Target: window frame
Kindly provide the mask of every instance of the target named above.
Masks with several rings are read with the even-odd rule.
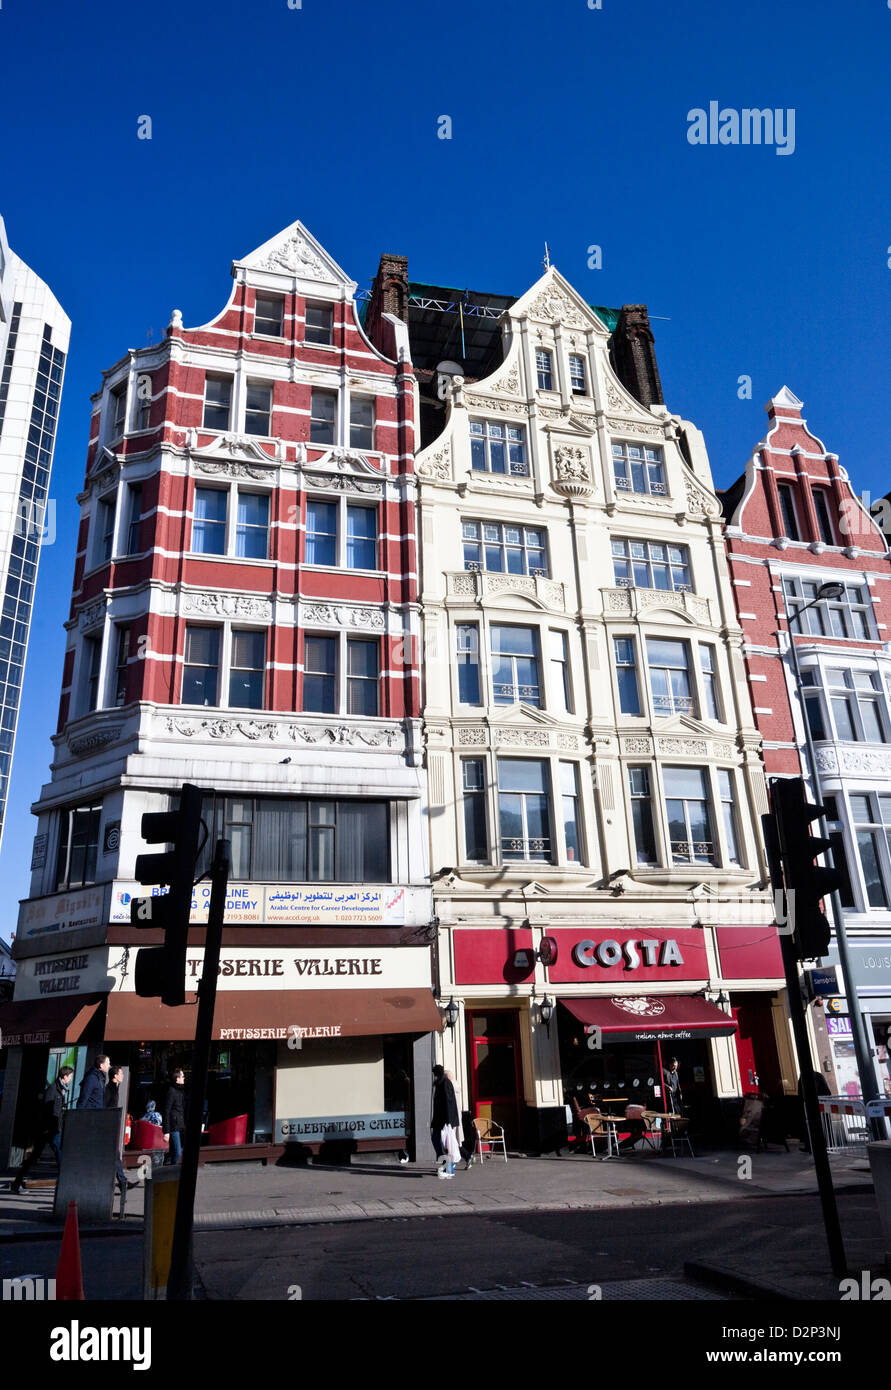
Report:
[[[490,666],[490,687],[493,706],[505,707],[518,703],[525,703],[534,708],[545,708],[544,698],[546,694],[543,680],[541,626],[507,622],[490,622],[488,626],[488,651]],[[493,644],[495,632],[512,631],[528,632],[532,634],[533,654],[499,650],[497,657],[510,661],[512,678],[510,689],[513,693],[513,699],[498,699],[498,686],[502,687],[505,692],[508,688],[506,682],[496,682],[496,654]],[[517,661],[533,660],[537,674],[536,684],[517,681]],[[537,691],[537,698],[520,694],[524,691]]]
[[[881,639],[877,636],[876,619],[870,587],[867,582],[844,583],[844,596],[838,600],[825,599],[806,610],[802,621],[801,609],[813,599],[821,585],[828,582],[843,582],[839,575],[814,577],[795,574],[780,573],[785,613],[790,637],[825,637],[835,641],[877,642]],[[856,625],[855,615],[861,616],[867,633],[850,632]],[[840,623],[845,629],[844,634],[836,632],[833,614],[841,614]],[[851,592],[866,593],[867,601],[851,601]]]
[[[333,347],[335,326],[334,305],[332,301],[306,299],[304,303],[304,343],[311,347]],[[309,325],[309,310],[322,311],[328,316],[329,320],[325,330],[321,329],[316,325]],[[328,336],[322,340],[318,340],[309,336],[311,332],[319,332],[327,331]]]
[[[383,709],[385,694],[383,685],[384,659],[380,638],[362,636],[354,631],[318,629],[305,629],[300,668],[301,684],[301,707],[303,713],[359,719],[372,719],[384,717]],[[309,709],[306,705],[306,674],[329,680],[333,678],[334,710]],[[332,673],[326,672],[306,671],[306,640],[327,641],[333,643],[334,669]],[[375,649],[376,673],[372,678],[352,673],[350,669],[351,649],[361,644]],[[351,710],[351,683],[358,682],[374,686],[376,708],[374,713]]]
[[[255,795],[242,796],[225,793],[216,796],[208,817],[213,833],[209,838],[211,844],[231,826],[247,829],[248,855],[248,877],[237,877],[233,871],[233,881],[275,884],[296,883],[356,884],[357,878],[338,874],[338,869],[345,867],[341,854],[347,854],[338,843],[341,827],[342,807],[371,806],[382,809],[385,828],[383,859],[385,878],[368,877],[369,864],[364,867],[357,881],[367,883],[392,884],[394,868],[393,839],[393,800],[385,797],[311,796],[288,797]],[[259,873],[258,847],[263,840],[262,815],[271,809],[270,803],[280,804],[282,810],[303,808],[303,875],[296,878],[281,872],[274,877]],[[313,876],[312,869],[318,865],[318,855],[314,848],[313,830],[330,832],[333,837],[333,874],[329,877]],[[229,811],[232,802],[240,806],[239,817]],[[333,809],[333,819],[319,813]],[[239,848],[233,856],[233,864],[243,851]],[[343,832],[349,835],[349,822]]]
[[[233,376],[222,375],[206,371],[204,392],[201,429],[205,432],[229,432],[232,428],[232,417],[235,380]],[[211,383],[228,386],[228,399],[226,405],[226,424],[208,424],[207,419],[209,410],[222,412],[223,406],[217,402],[209,402],[208,397],[208,389]]]
[[[248,378],[245,382],[245,400],[244,433],[254,438],[263,438],[268,439],[272,437],[272,428],[274,404],[274,383],[266,380]],[[264,411],[250,405],[250,392],[263,390],[269,403]],[[265,419],[266,428],[262,431],[252,427],[259,418]]]
[[[93,569],[110,563],[116,553],[116,540],[118,497],[119,489],[115,487],[97,498],[95,517],[96,531],[93,544]],[[106,516],[106,524],[101,525],[103,516]]]
[[[328,570],[339,570],[354,574],[380,575],[385,572],[381,569],[382,553],[381,515],[379,502],[366,503],[354,501],[344,495],[339,496],[307,494],[306,499],[303,526],[302,565]],[[374,569],[348,564],[351,538],[348,533],[350,512],[359,510],[371,513],[374,519],[374,535],[373,540],[375,564]],[[307,558],[309,536],[330,536],[334,535],[334,560],[331,565]],[[322,506],[334,508],[335,532],[309,530],[309,510],[311,506]],[[358,541],[366,541],[367,537],[357,537]]]
[[[241,562],[247,564],[272,564],[270,553],[273,525],[273,488],[266,489],[233,480],[221,486],[210,483],[196,483],[193,491],[191,508],[189,513],[191,524],[188,555],[194,557]],[[246,527],[250,530],[262,529],[252,523],[242,523],[239,519],[239,504],[241,497],[265,497],[267,505],[266,544],[264,557],[254,557],[237,554],[240,529]],[[224,526],[223,535],[223,550],[195,550],[194,545],[196,524],[207,519],[196,517],[196,506],[199,492],[220,494],[226,498],[224,523],[212,519],[208,524],[214,527]]]
[[[584,355],[572,352],[568,354],[570,395],[575,396],[589,396],[587,363]],[[573,363],[577,364],[580,370],[581,390],[577,387],[576,382],[579,372],[574,373]]]
[[[629,440],[611,439],[610,446],[614,489],[618,495],[669,497],[664,450],[661,446],[649,445]],[[642,490],[634,486],[634,464],[642,470],[641,479],[647,485]],[[616,465],[621,461],[624,466],[625,474],[623,481]],[[632,457],[631,450],[638,450],[641,456],[638,460]],[[648,459],[648,452],[658,454],[658,459]],[[660,476],[654,479],[651,469],[657,469]]]
[[[375,396],[358,393],[351,393],[349,401],[349,447],[356,450],[375,451],[375,436],[377,424],[377,402]],[[355,406],[370,408],[371,416],[370,424],[357,424],[353,417]],[[354,437],[355,431],[370,431],[369,437],[370,442],[365,443]]]
[[[813,484],[811,488],[817,525],[817,540],[828,546],[838,546],[836,531],[833,521],[832,509],[829,504],[829,500],[832,495],[831,488]]]
[[[784,527],[783,535],[790,541],[798,542],[802,541],[802,530],[798,504],[799,500],[796,496],[797,486],[797,481],[778,479],[776,485],[781,519]],[[792,527],[790,531],[790,520]]]
[[[253,335],[280,341],[285,338],[285,296],[274,292],[257,290],[255,294],[254,305],[254,322]],[[261,315],[259,306],[261,301],[268,303],[274,301],[278,306],[280,312],[274,321],[278,326],[279,331],[274,333],[258,326],[260,321],[266,322],[273,321],[270,315],[266,314]]]
[[[888,811],[889,821],[882,820],[882,797],[891,801],[889,793],[871,789],[848,790],[849,811],[851,830],[851,839],[856,852],[859,897],[865,912],[891,912],[891,815],[891,805]],[[881,904],[870,902],[869,883],[864,865],[861,839],[869,837],[874,848],[879,884],[884,900]],[[855,814],[854,802],[858,798],[867,798],[871,818],[865,821]],[[878,818],[874,815],[878,808]]]
[[[108,443],[112,443],[122,439],[127,432],[127,405],[128,379],[124,377],[124,381],[109,390],[109,399],[110,413]]]
[[[672,867],[699,871],[706,868],[722,868],[723,851],[717,829],[716,804],[709,766],[697,766],[669,764],[659,766],[662,789],[663,811],[666,819],[668,852]],[[698,774],[702,780],[705,797],[670,796],[666,785],[666,774],[672,772]],[[698,840],[690,835],[691,820],[687,804],[694,803],[704,805],[709,839]],[[669,809],[669,801],[682,803],[685,827],[688,837],[684,840],[673,840],[671,833],[672,818]],[[694,850],[697,843],[711,846],[712,852],[710,857],[691,855],[685,859],[676,855],[674,845],[687,845]]]
[[[645,638],[644,645],[650,703],[652,712],[654,718],[672,717],[678,715],[687,715],[694,718],[700,718],[700,693],[696,676],[696,668],[693,663],[690,639],[659,636],[654,634]],[[668,695],[657,695],[653,682],[653,671],[679,671],[684,669],[689,694],[677,697],[673,688],[671,678],[667,679]],[[663,666],[652,661],[650,655],[650,647],[653,642],[669,643],[679,646],[683,651],[685,666]],[[671,708],[660,709],[658,701],[670,698]],[[677,703],[678,699],[689,700],[689,708],[685,708]]]
[[[123,555],[128,558],[142,553],[141,548],[141,532],[143,516],[142,508],[143,496],[143,485],[141,481],[127,484],[126,496],[127,500],[126,544]]]
[[[528,526],[523,522],[503,522],[471,517],[460,517],[463,567],[466,571],[509,575],[550,577],[550,565],[547,526]],[[523,567],[520,571],[508,568],[508,554],[520,553]],[[501,568],[490,568],[488,564],[489,552],[499,550],[502,563]],[[530,565],[530,555],[539,553],[543,555],[544,565]],[[480,558],[476,560],[467,560],[468,548],[475,546],[478,550]],[[541,536],[543,542],[539,545],[529,544],[528,532]],[[507,532],[515,529],[520,535],[520,540],[516,542],[506,540]],[[486,527],[501,532],[498,538],[485,536]],[[477,537],[466,535],[466,528],[477,527]]]
[[[505,420],[491,420],[485,417],[469,417],[468,426],[470,445],[471,471],[494,477],[531,477],[526,424],[511,423]],[[492,468],[492,443],[503,448],[505,468]],[[474,450],[474,442],[480,444],[485,466],[480,467],[475,460],[481,450]],[[522,460],[516,461],[511,458],[511,451],[517,449],[522,450]],[[519,439],[511,439],[510,434],[511,429],[523,437]],[[491,434],[492,429],[504,431],[501,437]]]
[[[98,804],[64,808],[59,812],[58,839],[56,850],[55,893],[68,892],[96,884],[99,867],[99,849],[101,826],[102,802]],[[85,869],[88,865],[90,848],[94,849],[92,876],[82,875],[79,881],[71,882],[71,865],[74,837],[74,817],[79,816],[95,817],[95,842],[92,838],[92,827],[88,827],[88,838],[85,844]],[[64,851],[64,874],[59,872]]]
[[[627,589],[640,588],[658,592],[696,593],[688,545],[671,541],[652,540],[635,537],[610,535],[610,553],[613,564],[614,587]],[[660,586],[655,583],[654,566],[666,569],[669,586]],[[637,584],[636,566],[646,566],[650,582],[642,585]],[[667,557],[664,561],[652,555],[652,547],[661,548]],[[682,568],[688,577],[677,583],[673,572]],[[670,550],[681,551],[684,557],[681,561],[673,561],[670,557]],[[644,557],[632,555],[633,546],[644,546]],[[628,576],[621,576],[619,572],[620,563],[628,567]],[[617,554],[616,546],[625,546],[625,554]]]
[[[114,634],[114,658],[111,706],[119,708],[127,704],[127,687],[129,683],[129,669],[132,652],[132,626],[130,622],[114,623],[112,630]],[[126,644],[126,654],[122,651]]]
[[[554,355],[551,349],[539,346],[534,349],[537,390],[551,392],[555,391]]]

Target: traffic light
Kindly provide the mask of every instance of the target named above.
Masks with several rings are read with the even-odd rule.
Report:
[[[772,799],[789,916],[798,960],[820,958],[828,953],[831,937],[830,923],[821,909],[821,902],[828,894],[842,886],[845,875],[836,868],[815,865],[814,860],[831,846],[831,840],[810,834],[809,824],[824,815],[824,808],[807,800],[802,778],[771,779]]]
[[[144,814],[141,823],[142,838],[151,844],[165,843],[173,847],[166,852],[138,855],[134,875],[141,884],[167,886],[167,893],[146,898],[134,898],[131,902],[131,926],[164,929],[164,946],[138,950],[135,965],[135,990],[140,997],[160,997],[164,1004],[173,1006],[185,1004],[186,949],[195,870],[202,824],[201,817],[202,793],[195,785],[185,784],[181,790],[179,810]]]

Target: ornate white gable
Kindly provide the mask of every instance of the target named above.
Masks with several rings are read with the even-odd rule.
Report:
[[[609,337],[608,330],[596,314],[555,267],[550,267],[545,273],[508,311],[513,319],[527,316],[532,319],[551,324],[560,323],[572,328],[593,330],[599,336],[605,339]]]
[[[350,296],[355,292],[356,285],[333,259],[300,221],[296,221],[263,244],[240,261],[235,261],[234,266],[345,289]]]

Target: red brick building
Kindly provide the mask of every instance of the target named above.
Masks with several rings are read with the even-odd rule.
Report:
[[[130,351],[105,373],[93,408],[52,781],[40,793],[31,898],[23,905],[17,940],[19,990],[12,1008],[28,1008],[28,1035],[34,1037],[46,956],[65,951],[61,1017],[45,1020],[49,1046],[102,1043],[146,1092],[180,1053],[187,1067],[195,1011],[136,998],[132,954],[156,935],[128,925],[142,813],[166,808],[185,780],[214,791],[204,808],[212,833],[232,839],[233,859],[217,1017],[211,1122],[247,1113],[247,1137],[261,1143],[355,1139],[361,1146],[401,1148],[410,1125],[414,1043],[421,1039],[424,1108],[437,1010],[433,1001],[417,640],[419,629],[414,463],[416,403],[406,327],[391,313],[377,316],[373,343],[357,319],[354,283],[298,222],[234,264],[229,302],[208,324],[186,329],[176,310],[161,345]],[[206,904],[198,885],[190,937],[189,978],[198,972]],[[25,1050],[38,1072],[47,1064],[45,1047]]]
[[[744,656],[755,715],[763,740],[767,776],[808,776],[802,706],[789,655],[789,642],[794,639],[801,667],[806,711],[815,744],[819,785],[810,792],[827,805],[836,861],[847,867],[847,881],[841,895],[857,978],[847,984],[847,1001],[812,1008],[816,1051],[832,1086],[841,1091],[856,1084],[849,1016],[854,985],[876,1047],[877,1089],[891,1088],[887,1059],[887,1034],[891,1016],[891,765],[891,653],[888,624],[891,607],[891,566],[885,537],[853,489],[847,472],[805,423],[802,403],[785,386],[766,406],[770,425],[739,479],[721,496],[726,518],[726,548],[738,616],[745,635]],[[820,585],[831,581],[845,585],[842,597],[812,606],[797,623],[795,613],[814,598]]]

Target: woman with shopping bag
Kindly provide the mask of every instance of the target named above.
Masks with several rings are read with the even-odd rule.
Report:
[[[454,1088],[441,1065],[433,1067],[433,1088],[431,1130],[431,1137],[438,1160],[445,1160],[438,1163],[438,1176],[441,1180],[454,1178],[455,1163],[460,1161],[460,1151],[457,1134],[460,1120]]]

